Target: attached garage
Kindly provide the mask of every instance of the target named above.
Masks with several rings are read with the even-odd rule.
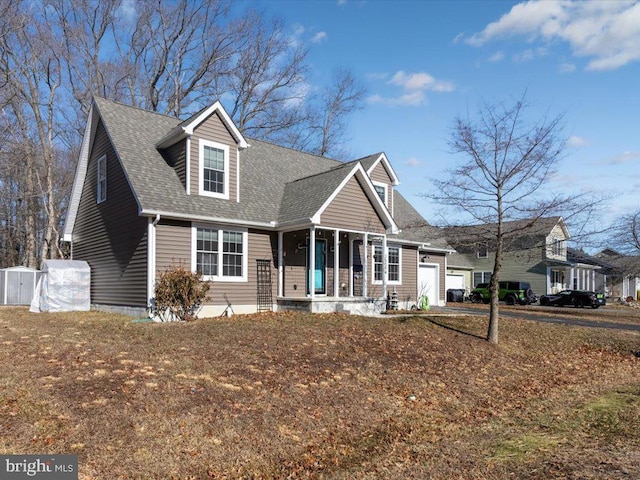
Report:
[[[465,283],[465,278],[463,274],[446,274],[446,290],[453,289],[460,289],[464,290],[466,286]]]
[[[425,264],[420,264],[418,270],[418,285],[417,298],[419,298],[423,295],[426,295],[429,299],[429,305],[439,305],[438,296],[439,298],[439,284],[438,280],[439,276],[439,265]]]

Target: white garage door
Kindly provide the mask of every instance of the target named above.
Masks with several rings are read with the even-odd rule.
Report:
[[[428,296],[430,305],[438,305],[438,294],[439,290],[438,281],[438,267],[429,265],[420,265],[418,275],[418,290],[417,294],[418,298],[424,295]]]
[[[446,277],[446,290],[451,289],[465,289],[465,283],[463,275],[452,274],[448,274]]]

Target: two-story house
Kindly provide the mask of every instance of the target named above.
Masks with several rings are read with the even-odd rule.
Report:
[[[550,217],[535,220],[521,220],[503,223],[505,238],[503,261],[500,277],[502,280],[525,281],[529,283],[536,294],[555,293],[564,289],[592,290],[597,288],[596,272],[602,267],[594,262],[587,262],[584,256],[579,256],[566,246],[570,235],[564,220],[560,217]],[[466,276],[471,289],[479,283],[489,282],[495,260],[495,250],[496,224],[485,224],[472,226],[450,227],[445,229],[448,241],[456,250],[455,261],[451,260],[446,274]]]
[[[184,121],[96,97],[89,113],[63,235],[71,246],[72,258],[87,261],[91,267],[91,298],[94,308],[142,313],[152,305],[155,281],[160,271],[180,262],[213,283],[200,316],[219,315],[230,305],[235,313],[277,309],[302,309],[315,312],[343,310],[358,312],[384,308],[385,299],[395,291],[402,309],[411,306],[419,295],[426,294],[434,305],[444,304],[446,257],[452,251],[443,236],[424,237],[432,233],[426,221],[396,190],[399,180],[384,152],[349,162],[341,162],[244,137],[218,101]]]

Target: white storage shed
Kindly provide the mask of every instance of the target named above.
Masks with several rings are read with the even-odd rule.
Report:
[[[40,271],[36,269],[20,266],[6,268],[0,269],[0,304],[5,305],[29,305],[33,297],[37,282],[41,275]]]
[[[32,301],[30,311],[36,312],[90,311],[90,268],[87,262],[74,260],[46,260]]]

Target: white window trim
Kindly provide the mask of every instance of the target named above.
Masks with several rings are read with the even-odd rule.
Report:
[[[107,169],[106,154],[105,154],[98,158],[97,163],[96,177],[97,183],[97,203],[99,204],[104,202],[107,198]],[[103,173],[104,183],[104,189],[101,188],[101,173]]]
[[[203,139],[199,139],[199,195],[225,199],[229,199],[229,178],[230,174],[229,167],[230,164],[229,159],[229,146],[215,142]],[[224,154],[224,193],[211,192],[204,190],[204,147],[209,147],[222,150]]]
[[[402,285],[402,248],[400,245],[396,245],[388,244],[387,247],[387,277],[389,268],[388,256],[388,250],[391,248],[397,248],[399,257],[399,279],[398,281],[387,279],[387,285]],[[383,248],[383,246],[379,244],[373,244],[371,250],[371,277],[373,285],[382,285],[384,281],[375,279],[375,249],[379,247],[379,248]]]
[[[222,268],[223,254],[223,232],[227,232],[242,233],[243,237],[243,252],[242,277],[233,277],[218,275],[202,275],[203,280],[208,281],[231,283],[238,283],[242,282],[246,283],[248,279],[248,230],[243,228],[228,228],[223,226],[207,224],[192,224],[191,259],[191,268],[193,272],[197,271],[197,228],[218,229],[218,265],[220,270]]]
[[[476,245],[476,257],[479,258],[488,258],[489,256],[488,243],[486,242],[478,242]],[[485,253],[486,254],[481,256],[480,251],[481,247],[484,247]]]
[[[384,188],[384,197],[385,197],[383,202],[385,206],[389,207],[389,187],[386,183],[375,181],[372,180],[372,184],[375,186]],[[376,193],[377,195],[377,190]]]

